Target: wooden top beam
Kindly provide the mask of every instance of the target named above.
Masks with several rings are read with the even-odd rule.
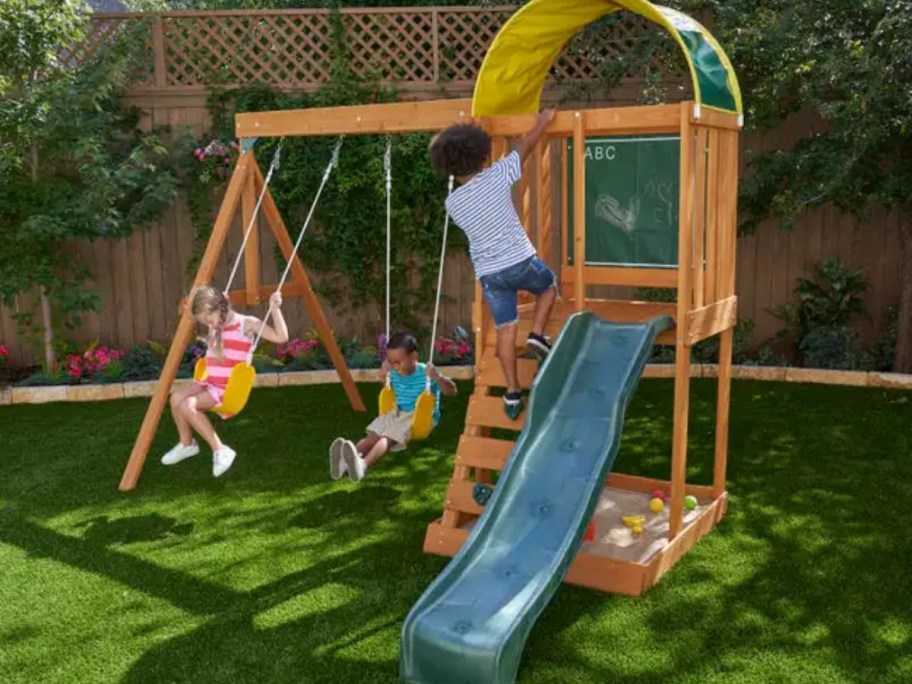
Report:
[[[470,120],[471,99],[455,99],[415,102],[404,102],[321,108],[244,113],[236,115],[236,133],[238,138],[394,133],[439,131],[453,124]]]
[[[245,113],[236,115],[236,133],[239,138],[425,132],[439,131],[455,123],[472,121],[470,99],[442,100],[375,104],[339,107]],[[681,106],[669,105],[618,107],[586,110],[586,136],[679,133],[681,125]],[[511,115],[488,117],[480,121],[491,136],[515,137],[523,135],[533,126],[533,115]],[[574,111],[560,111],[547,130],[547,135],[568,137],[573,133]]]

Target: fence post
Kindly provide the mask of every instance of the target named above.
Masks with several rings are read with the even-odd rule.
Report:
[[[431,11],[432,21],[432,38],[433,82],[437,84],[440,80],[439,38],[439,27],[438,10],[434,7]]]
[[[166,85],[165,51],[164,40],[163,17],[161,13],[155,14],[152,26],[152,41],[154,57],[154,83],[157,88],[164,88]]]

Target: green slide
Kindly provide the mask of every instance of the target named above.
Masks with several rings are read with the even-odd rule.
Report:
[[[625,410],[649,356],[655,337],[673,323],[665,316],[644,324],[613,324],[584,311],[570,317],[534,382],[522,432],[491,497],[465,544],[412,608],[403,626],[399,674],[404,681],[426,684],[498,684],[515,681],[523,646],[535,621],[561,583],[579,547],[617,453]]]

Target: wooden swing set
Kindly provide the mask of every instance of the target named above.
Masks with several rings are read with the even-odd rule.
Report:
[[[670,476],[665,480],[611,473],[605,487],[646,494],[661,487],[670,491],[668,541],[645,561],[618,560],[597,544],[583,545],[565,578],[566,582],[634,596],[647,591],[681,556],[722,519],[727,507],[726,474],[733,335],[738,302],[734,292],[739,132],[742,124],[740,95],[728,59],[702,26],[679,13],[638,0],[575,3],[589,9],[573,16],[560,12],[566,31],[552,33],[518,55],[515,36],[529,37],[531,29],[522,22],[541,9],[565,11],[563,0],[534,0],[503,27],[481,68],[474,99],[412,102],[237,114],[236,133],[240,140],[282,137],[437,132],[454,124],[472,122],[484,128],[492,138],[492,159],[500,158],[532,125],[555,49],[589,22],[618,9],[632,10],[664,26],[682,45],[694,80],[694,100],[674,104],[560,111],[526,164],[518,194],[520,216],[541,257],[558,273],[563,299],[556,304],[545,334],[556,336],[571,313],[586,310],[616,322],[640,322],[668,314],[676,326],[656,339],[658,344],[675,345],[673,430]],[[676,180],[672,262],[657,264],[603,262],[591,256],[590,242],[599,238],[588,196],[592,141],[652,141],[659,138],[671,144],[677,160],[670,171]],[[505,416],[498,393],[506,384],[495,349],[496,331],[477,282],[473,310],[476,363],[475,386],[440,517],[428,526],[423,550],[452,557],[459,549],[484,509],[472,495],[477,483],[491,485],[509,457],[524,417],[514,422]],[[686,480],[692,346],[716,335],[720,340],[714,464],[711,485],[689,484]],[[251,148],[239,159],[194,283],[203,283],[211,278],[238,203],[246,221],[264,181]],[[193,325],[185,310],[120,486],[125,490],[134,488]],[[300,260],[294,255],[293,283],[283,288],[283,296],[302,296],[356,411],[365,409]],[[245,252],[246,289],[230,293],[232,303],[257,305],[272,289],[260,286],[258,241],[250,239]],[[598,286],[667,288],[675,292],[675,302],[649,302],[596,296]],[[263,204],[264,216],[286,259],[292,257],[292,243],[268,189]],[[524,340],[531,327],[532,302],[521,302],[518,340]],[[519,360],[521,386],[529,389],[538,366],[534,360]],[[711,48],[717,61],[692,59],[696,50]],[[689,494],[701,504],[685,517],[684,501]],[[505,90],[501,84],[525,78],[527,82]]]

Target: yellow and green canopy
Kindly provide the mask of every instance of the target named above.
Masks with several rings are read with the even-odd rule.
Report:
[[[514,14],[497,34],[484,60],[476,82],[473,103],[473,116],[534,113],[539,109],[542,90],[550,68],[570,39],[585,26],[608,14],[624,10],[640,15],[666,29],[681,47],[687,61],[693,83],[694,99],[698,105],[742,115],[741,96],[736,76],[725,53],[706,28],[690,17],[676,10],[653,4],[645,0],[533,0]]]

